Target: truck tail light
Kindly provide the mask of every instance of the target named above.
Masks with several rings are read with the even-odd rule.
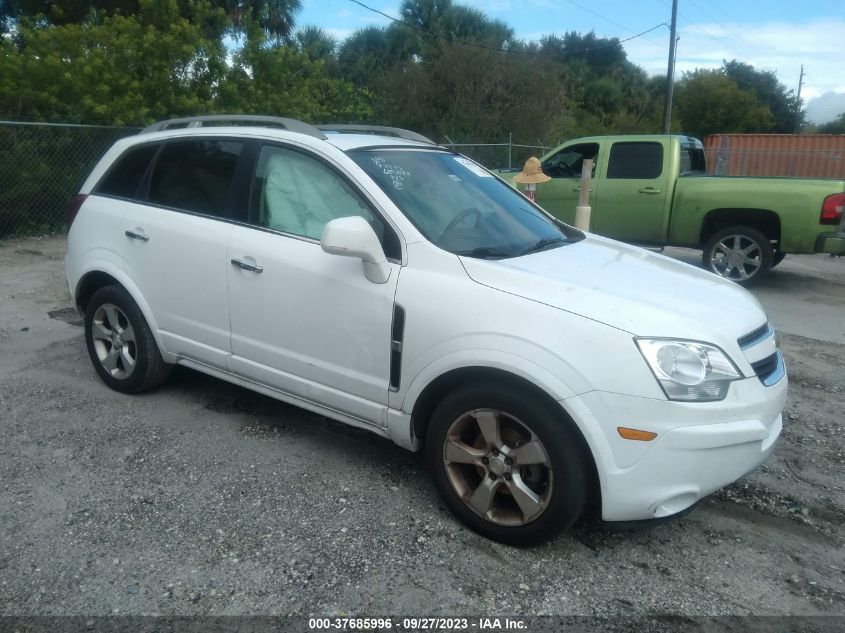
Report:
[[[839,224],[842,219],[843,213],[845,210],[845,193],[839,193],[830,195],[825,198],[821,209],[820,220],[820,224]]]
[[[65,211],[67,229],[70,230],[71,226],[83,204],[87,198],[87,195],[83,194],[77,194],[68,201]]]

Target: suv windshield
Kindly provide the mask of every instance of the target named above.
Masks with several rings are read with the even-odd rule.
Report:
[[[555,247],[581,237],[579,233],[538,210],[523,196],[469,159],[445,151],[406,149],[365,149],[349,152],[350,156],[366,171],[427,239],[444,250],[460,255],[490,259],[514,257]]]

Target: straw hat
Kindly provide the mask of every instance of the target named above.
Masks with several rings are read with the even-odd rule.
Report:
[[[531,184],[548,182],[551,178],[542,172],[541,165],[539,158],[532,156],[525,163],[522,171],[512,178],[514,182],[520,184]]]

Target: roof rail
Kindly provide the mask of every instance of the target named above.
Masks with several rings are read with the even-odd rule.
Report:
[[[434,141],[418,133],[404,129],[396,127],[374,125],[352,124],[328,124],[315,126],[320,130],[327,132],[369,134],[376,134],[399,137],[403,139],[437,145]]]
[[[157,122],[141,130],[140,134],[173,129],[213,126],[223,126],[227,124],[245,124],[263,127],[275,127],[294,132],[298,132],[322,139],[327,138],[320,130],[311,125],[295,119],[282,117],[255,115],[246,115],[236,114],[234,115],[205,115],[170,119]]]

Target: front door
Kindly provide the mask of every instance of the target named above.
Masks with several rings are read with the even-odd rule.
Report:
[[[595,180],[596,168],[600,146],[596,141],[565,146],[547,158],[542,163],[543,173],[551,177],[550,181],[537,185],[536,202],[548,212],[567,223],[574,224],[576,207],[580,194],[582,165],[585,159],[593,159],[593,180]],[[590,199],[591,203],[595,198],[596,182],[591,185]]]
[[[592,212],[591,230],[602,235],[634,243],[661,243],[666,233],[670,200],[668,171],[664,166],[664,144],[658,141],[614,142],[609,151],[606,169],[599,172],[604,174]]]
[[[385,284],[376,284],[366,279],[360,259],[326,254],[318,243],[325,224],[332,219],[359,215],[368,220],[381,239],[388,257],[397,256],[398,241],[393,231],[349,181],[321,160],[301,150],[268,144],[261,149],[254,174],[250,207],[250,226],[234,226],[227,256],[232,352],[231,369],[241,375],[278,390],[300,401],[313,402],[367,422],[383,425],[382,412],[387,402],[390,372],[390,336],[394,299],[400,264],[391,262],[391,275]]]

